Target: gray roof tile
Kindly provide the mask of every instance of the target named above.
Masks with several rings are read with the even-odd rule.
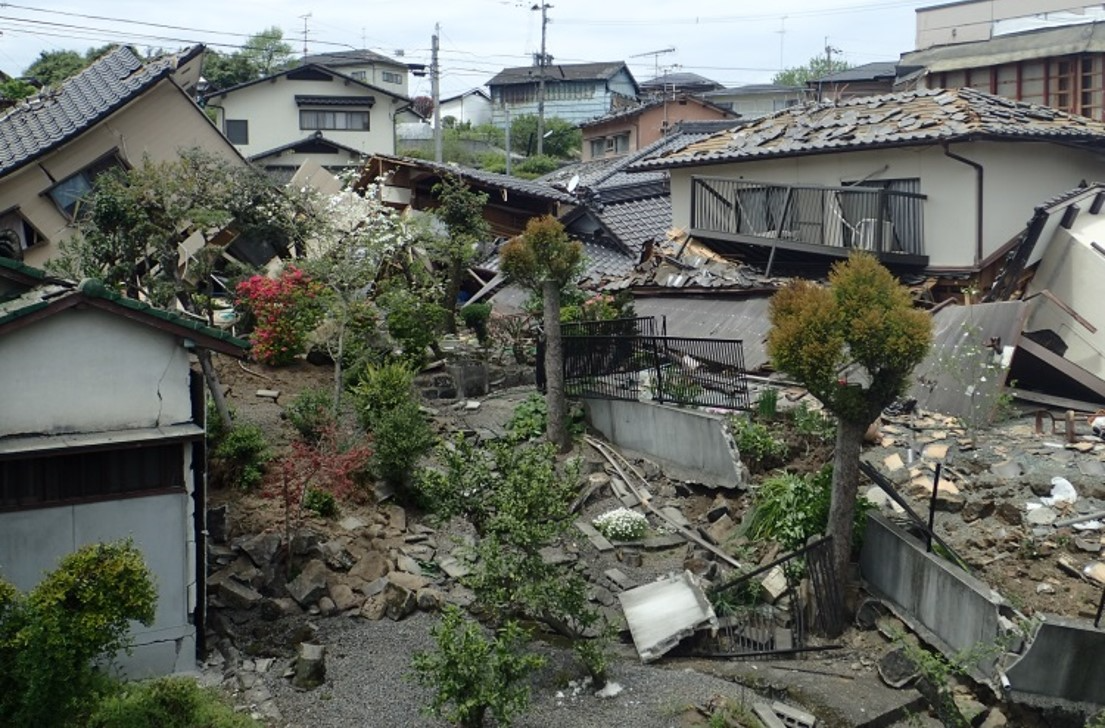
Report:
[[[0,176],[8,174],[59,146],[77,137],[171,74],[176,69],[177,57],[168,56],[143,64],[127,47],[120,47],[108,53],[56,88],[46,90],[25,100],[0,117]]]
[[[553,64],[545,67],[546,81],[560,81],[609,80],[621,70],[629,71],[624,61],[572,64]],[[504,69],[487,82],[487,86],[536,83],[539,78],[540,66],[524,66]]]

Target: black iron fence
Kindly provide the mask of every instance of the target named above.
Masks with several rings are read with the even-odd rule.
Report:
[[[695,177],[692,182],[692,211],[691,226],[693,230],[759,238],[765,241],[782,240],[840,248],[859,248],[880,254],[899,253],[924,255],[923,204],[926,197],[917,191],[916,180],[898,180],[901,189],[856,186],[846,187],[790,186],[736,179]]]
[[[611,336],[615,335],[642,336],[666,336],[666,317],[661,317],[658,321],[656,317],[646,317],[626,318],[598,321],[581,321],[565,322],[561,324],[561,333],[563,337],[574,336]]]
[[[656,402],[735,409],[749,409],[750,401],[741,340],[702,339],[638,333],[629,335],[602,334],[568,335],[563,336],[565,387],[568,396],[636,400],[652,400]],[[641,331],[658,325],[642,323],[647,319],[641,319]]]

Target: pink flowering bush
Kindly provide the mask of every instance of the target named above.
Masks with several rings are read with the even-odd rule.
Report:
[[[323,307],[320,297],[326,289],[299,269],[289,266],[275,279],[257,274],[239,284],[236,289],[239,299],[239,306],[252,314],[255,323],[250,338],[254,360],[270,366],[279,366],[288,364],[305,351],[307,336],[320,320],[323,313]]]

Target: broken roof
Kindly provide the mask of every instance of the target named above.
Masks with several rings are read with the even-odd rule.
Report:
[[[609,80],[623,70],[632,79],[632,75],[624,61],[613,61],[575,64],[552,64],[544,67],[546,81],[572,81]],[[524,66],[504,69],[487,82],[487,86],[537,83],[540,77],[541,66]]]
[[[76,138],[174,73],[178,65],[202,52],[204,46],[197,46],[179,55],[162,57],[144,64],[130,49],[122,46],[109,52],[57,87],[48,89],[23,101],[0,116],[0,176],[11,173],[44,154]]]
[[[370,168],[373,160],[420,169],[443,175],[452,175],[461,179],[545,200],[570,204],[576,202],[575,197],[540,182],[448,163],[441,163],[413,158],[389,155],[377,153],[372,155],[365,168]]]
[[[694,96],[680,95],[677,99],[665,98],[655,98],[636,105],[615,110],[607,114],[578,124],[581,129],[602,125],[616,120],[633,118],[651,109],[662,107],[667,104],[676,103],[695,103],[707,108],[715,110],[724,116],[732,117],[737,116],[734,112],[716,105],[708,100]]]
[[[113,291],[97,280],[87,279],[79,283],[48,276],[42,271],[11,259],[0,257],[0,278],[13,281],[25,288],[20,293],[0,299],[0,335],[12,329],[79,305],[84,304],[173,333],[194,339],[199,346],[235,356],[243,356],[250,346],[248,342],[219,329],[204,324],[185,315],[159,309],[140,301],[124,297]]]
[[[675,151],[659,154],[633,165],[635,169],[671,168],[857,150],[936,144],[941,142],[978,140],[1037,141],[1105,146],[1105,123],[1038,105],[1014,101],[968,88],[952,90],[929,89],[849,99],[841,102],[822,102],[788,108],[730,132],[719,133]]]
[[[354,50],[312,54],[304,56],[300,65],[307,65],[314,64],[332,67],[358,65],[369,63],[382,63],[406,69],[406,64],[367,49]]]

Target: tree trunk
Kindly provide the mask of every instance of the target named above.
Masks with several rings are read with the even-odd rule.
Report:
[[[565,453],[571,451],[571,440],[567,431],[566,412],[567,408],[564,387],[563,356],[560,325],[560,288],[555,281],[548,279],[542,283],[544,324],[546,343],[545,358],[547,417],[547,439],[555,445],[560,453]]]
[[[449,262],[448,267],[448,275],[445,287],[443,306],[447,313],[445,322],[446,328],[446,333],[453,334],[457,333],[456,315],[457,311],[457,299],[461,286],[461,279],[464,273],[463,265],[458,262]]]
[[[863,438],[869,425],[838,418],[834,459],[831,501],[827,529],[827,533],[832,536],[833,564],[840,587],[837,591],[840,601],[838,605],[840,612],[844,613],[844,594],[851,554],[854,519],[859,478],[859,459]]]
[[[345,310],[343,320],[339,325],[339,331],[337,339],[337,347],[336,356],[334,356],[334,388],[332,402],[332,412],[335,422],[339,418],[342,391],[344,346],[344,342],[346,331],[346,320],[349,316],[348,309]]]
[[[229,431],[233,425],[230,414],[217,373],[212,363],[210,351],[200,348],[196,348],[196,355],[200,363],[205,381],[225,431]]]

